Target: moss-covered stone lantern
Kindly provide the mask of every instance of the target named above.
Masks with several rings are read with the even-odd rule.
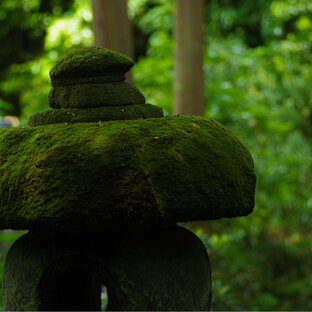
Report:
[[[195,117],[163,117],[161,108],[145,103],[145,98],[138,89],[124,82],[124,75],[133,65],[132,59],[104,48],[91,47],[74,51],[58,61],[50,72],[52,88],[48,98],[52,110],[34,114],[29,121],[29,126],[0,130],[0,229],[30,230],[16,242],[9,251],[4,269],[3,290],[5,310],[101,310],[101,288],[107,286],[108,310],[209,310],[211,298],[210,270],[207,252],[198,238],[187,230],[177,226],[177,222],[214,219],[247,215],[252,211],[254,204],[255,178],[253,162],[248,151],[237,138],[216,121]]]

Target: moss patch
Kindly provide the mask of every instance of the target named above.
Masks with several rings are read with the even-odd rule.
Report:
[[[125,77],[120,75],[108,75],[104,76],[99,76],[72,78],[60,78],[56,81],[53,81],[52,87],[64,86],[67,86],[79,84],[95,84],[100,83],[98,84],[109,83],[120,83],[125,81]]]
[[[48,102],[50,107],[55,108],[76,108],[97,107],[104,106],[141,104],[145,103],[145,96],[135,87],[126,83],[107,83],[103,84],[88,84],[65,86],[55,87],[50,90]]]
[[[145,119],[148,118],[163,117],[163,113],[161,108],[157,106],[149,104],[143,104],[139,105],[111,106],[97,107],[99,108],[77,109],[58,109],[50,110],[34,114],[30,117],[29,122],[29,126],[36,126],[52,124],[63,123],[74,123],[106,121],[119,120]]]
[[[153,119],[122,121],[111,121],[100,123],[62,124],[45,126],[5,129],[0,131],[0,228],[27,229],[43,228],[78,229],[129,226],[167,222],[213,219],[246,215],[252,211],[254,205],[255,177],[252,159],[248,151],[237,138],[216,121],[194,117],[171,117]]]
[[[70,79],[111,75],[124,75],[135,63],[128,57],[117,52],[103,48],[97,47],[90,47],[75,50],[59,60],[55,63],[50,72],[51,81],[52,85],[57,85],[57,81],[70,78]]]

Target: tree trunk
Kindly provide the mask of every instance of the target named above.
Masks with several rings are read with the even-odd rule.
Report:
[[[175,41],[175,68],[174,75],[175,79],[174,84],[174,114],[187,115],[204,115],[205,104],[204,97],[203,53],[204,27],[204,0],[176,0],[175,33],[174,31]]]
[[[129,21],[127,13],[127,5],[126,0],[93,0],[93,25],[95,41],[94,39],[94,45],[114,50],[126,55],[133,59],[134,55],[133,48],[133,41],[130,21]],[[126,76],[128,82],[132,82],[130,71]]]

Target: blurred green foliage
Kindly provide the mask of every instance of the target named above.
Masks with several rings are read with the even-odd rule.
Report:
[[[218,120],[233,131],[248,147],[254,158],[258,180],[255,212],[248,217],[210,222],[205,227],[195,229],[196,234],[204,241],[209,253],[212,267],[213,289],[213,310],[312,310],[312,256],[312,97],[312,5],[310,0],[206,0],[205,56],[204,60],[205,80],[206,116]],[[86,0],[59,1],[55,0],[2,0],[0,4],[0,43],[2,47],[0,61],[0,115],[19,115],[23,124],[33,112],[47,109],[47,95],[50,87],[48,72],[55,60],[69,51],[72,47],[90,45],[93,39],[90,22],[92,18],[90,2]],[[133,71],[135,82],[147,98],[148,102],[161,106],[166,114],[172,114],[173,96],[173,57],[174,43],[172,37],[175,11],[172,0],[128,0],[129,14],[134,27],[137,64]],[[11,36],[16,36],[16,44],[11,44]],[[2,260],[6,249],[1,248]]]
[[[53,63],[60,57],[67,53],[72,46],[89,45],[94,41],[90,23],[92,19],[91,8],[88,0],[71,0],[67,1],[55,0],[1,0],[0,5],[0,43],[1,47],[0,58],[0,115],[12,115],[19,116],[24,124],[28,118],[33,112],[48,109],[47,96],[50,88],[49,71]]]

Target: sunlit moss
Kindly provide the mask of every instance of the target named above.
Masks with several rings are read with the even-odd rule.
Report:
[[[74,81],[71,84],[75,83],[74,79],[79,78],[94,77],[110,75],[123,75],[135,64],[129,57],[114,51],[98,47],[89,47],[87,48],[77,49],[73,51],[57,61],[53,66],[50,72],[51,81],[52,85],[62,85],[61,79],[70,79]]]

